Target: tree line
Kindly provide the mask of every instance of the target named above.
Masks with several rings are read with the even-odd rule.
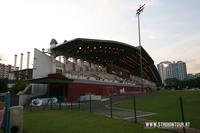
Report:
[[[12,93],[17,94],[19,91],[24,90],[27,85],[27,82],[24,80],[17,80],[13,86],[11,87],[13,88],[8,88],[7,83],[8,85],[8,79],[6,78],[4,79],[0,79],[0,93],[6,92],[9,91]]]
[[[179,80],[175,78],[170,78],[165,80],[164,88],[165,87],[167,89],[173,89],[171,88],[176,89],[186,89],[199,88],[200,90],[200,77],[197,77],[197,78],[186,80]]]

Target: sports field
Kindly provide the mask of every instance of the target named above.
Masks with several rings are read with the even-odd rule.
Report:
[[[135,124],[131,122],[126,121],[117,119],[113,119],[92,113],[86,112],[87,111],[73,110],[54,110],[50,111],[46,111],[26,112],[24,114],[24,132],[27,133],[166,133],[169,131],[157,129],[144,129],[144,125]]]
[[[179,101],[179,96],[182,96],[183,100],[184,111],[185,117],[185,121],[190,122],[191,126],[191,127],[200,128],[200,91],[158,91],[160,92],[155,92],[148,94],[147,94],[140,96],[136,96],[136,102],[137,110],[158,113],[155,115],[144,117],[147,119],[159,121],[163,121],[172,122],[172,121],[179,122],[182,120],[181,117],[181,111]],[[125,101],[115,105],[115,107],[117,107],[131,109],[133,108],[133,100],[129,100]]]

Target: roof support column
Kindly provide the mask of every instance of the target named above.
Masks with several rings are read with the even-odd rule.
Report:
[[[73,58],[73,71],[74,71],[78,70],[76,69],[77,65],[77,59],[75,58]]]
[[[52,63],[51,68],[51,73],[56,73],[56,60],[55,59],[56,57],[53,53],[51,56],[51,65]]]
[[[63,57],[64,63],[64,72],[66,73],[68,71],[67,64],[67,57]]]
[[[59,60],[61,63],[61,56],[59,56]]]
[[[98,72],[99,70],[98,64],[97,66],[95,63],[95,71]]]
[[[80,58],[79,62],[80,60],[80,68],[83,73],[84,70],[84,64],[82,60]]]
[[[91,69],[91,64],[92,63],[88,62],[89,66],[88,67],[88,71],[92,70]]]
[[[91,63],[91,71],[94,71],[95,67],[93,63]]]

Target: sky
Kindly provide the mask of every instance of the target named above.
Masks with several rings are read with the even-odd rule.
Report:
[[[134,46],[138,46],[138,35],[136,11],[140,5],[146,3],[144,11],[140,14],[141,28],[141,35],[142,45],[153,59],[156,65],[157,64],[162,61],[177,61],[181,60],[187,63],[187,73],[196,73],[200,72],[200,0],[16,0],[0,0],[0,63],[2,63],[14,65],[14,54],[18,55],[17,65],[19,66],[20,54],[24,52],[24,63],[26,60],[27,51],[31,51],[31,63],[33,58],[33,49],[37,48],[41,50],[43,48],[47,49],[52,38],[56,39],[58,43],[62,43],[65,40],[71,40],[77,38],[87,38],[113,40],[123,42]],[[25,62],[23,67],[27,66]]]

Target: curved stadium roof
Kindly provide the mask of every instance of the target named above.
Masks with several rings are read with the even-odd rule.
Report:
[[[80,59],[97,64],[104,66],[116,66],[130,71],[130,73],[136,76],[140,76],[140,47],[135,47],[125,43],[115,41],[107,40],[88,39],[80,38],[76,38],[76,39],[69,41],[65,41],[64,43],[57,46],[51,49],[54,54],[55,52],[56,56],[59,56],[72,57]],[[154,82],[161,82],[161,79],[159,74],[154,64],[154,62],[147,52],[142,48],[142,58],[143,74],[143,78],[147,79]]]

